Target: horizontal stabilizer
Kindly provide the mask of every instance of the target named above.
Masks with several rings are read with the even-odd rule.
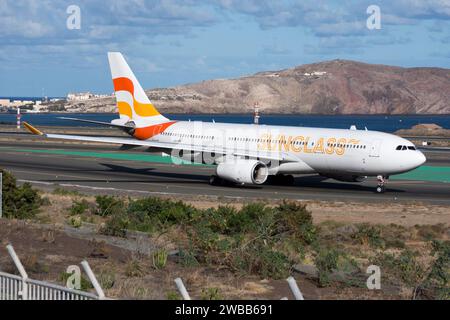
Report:
[[[82,119],[66,117],[58,117],[59,119],[73,121],[88,123],[96,124],[113,127],[124,128],[133,128],[133,126],[132,125],[120,124],[116,123],[104,122],[92,120]]]
[[[35,135],[42,135],[40,136],[44,135],[44,133],[31,125],[26,122],[23,122],[23,124],[27,130],[31,133]]]

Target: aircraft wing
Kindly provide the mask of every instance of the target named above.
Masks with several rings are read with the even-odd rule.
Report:
[[[106,122],[91,120],[81,119],[77,118],[63,117],[58,117],[59,119],[66,120],[75,121],[80,122],[89,123],[107,126],[121,128],[129,129],[133,129],[133,126],[127,125],[117,124]]]
[[[239,156],[262,159],[289,162],[295,162],[299,160],[282,152],[259,152],[240,150],[228,150],[215,146],[202,146],[189,144],[161,142],[145,140],[140,140],[130,137],[100,137],[79,135],[49,134],[44,133],[32,126],[26,122],[23,122],[24,126],[33,134],[42,136],[47,138],[69,140],[84,141],[115,144],[134,146],[140,146],[176,150],[183,150],[195,152],[215,153],[216,154]]]

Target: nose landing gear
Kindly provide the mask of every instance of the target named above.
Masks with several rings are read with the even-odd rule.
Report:
[[[376,190],[377,193],[384,193],[386,189],[385,184],[387,183],[388,177],[382,176],[383,175],[378,175],[377,178],[378,184]]]

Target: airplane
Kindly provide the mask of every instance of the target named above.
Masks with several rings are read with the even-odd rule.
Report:
[[[210,179],[210,185],[261,185],[267,182],[282,184],[293,184],[295,174],[318,174],[324,177],[347,182],[360,182],[371,176],[377,177],[378,183],[375,192],[384,193],[389,176],[410,171],[427,162],[425,156],[410,141],[392,134],[367,130],[358,130],[353,126],[349,129],[338,129],[285,126],[188,121],[173,121],[160,114],[151,102],[121,53],[117,52],[109,52],[108,57],[114,88],[119,118],[106,122],[73,118],[62,118],[67,120],[78,121],[117,128],[127,133],[130,137],[104,137],[79,135],[47,134],[27,123],[23,123],[31,133],[48,138],[118,144],[127,147],[143,146],[155,151],[170,153],[174,162],[184,160],[215,165],[215,174]]]

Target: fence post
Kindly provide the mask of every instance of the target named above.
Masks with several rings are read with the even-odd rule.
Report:
[[[105,295],[93,272],[88,263],[85,259],[81,263],[89,279],[94,287],[95,291],[96,291],[98,296],[100,300],[105,299]]]
[[[304,300],[304,298],[295,280],[291,275],[288,279],[286,279],[293,294],[296,300]]]
[[[184,300],[191,300],[191,298],[188,292],[185,287],[181,278],[177,278],[174,280],[176,284],[178,289]]]
[[[13,247],[11,244],[8,244],[6,248],[20,274],[22,278],[22,290],[20,293],[22,300],[28,300],[28,291],[27,284],[28,276],[22,264]]]

